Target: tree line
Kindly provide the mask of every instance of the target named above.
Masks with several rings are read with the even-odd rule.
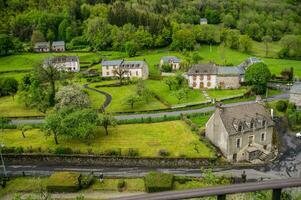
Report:
[[[67,42],[70,49],[75,48],[83,49],[88,47],[92,50],[118,50],[127,51],[130,55],[134,55],[136,50],[163,47],[170,45],[175,49],[190,49],[193,42],[218,44],[224,42],[226,36],[228,43],[232,39],[231,47],[246,51],[250,50],[250,39],[268,44],[269,42],[283,40],[280,56],[285,57],[300,57],[301,51],[287,50],[286,46],[287,36],[297,42],[298,49],[300,49],[301,19],[301,4],[299,0],[273,1],[248,1],[234,0],[230,1],[214,0],[185,1],[175,0],[125,1],[117,0],[47,0],[43,1],[35,0],[22,1],[14,0],[0,0],[0,43],[1,55],[30,49],[35,42],[44,41],[63,40]],[[202,17],[206,17],[211,25],[203,29],[198,25]],[[15,45],[6,45],[11,42]],[[182,39],[187,37],[187,41]]]

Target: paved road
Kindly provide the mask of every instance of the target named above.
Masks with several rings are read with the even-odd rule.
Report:
[[[101,94],[105,96],[105,98],[106,98],[104,103],[101,105],[100,110],[100,111],[104,111],[106,107],[110,104],[112,100],[112,96],[108,93],[103,91],[98,90],[94,88],[90,88],[87,83],[86,85],[85,83],[85,85],[82,86],[87,89]]]
[[[181,114],[204,113],[216,110],[214,106],[209,106],[211,107],[206,107],[204,108],[187,110],[175,111],[162,112],[154,113],[133,114],[125,115],[119,115],[115,116],[117,120],[131,119],[149,118],[148,117],[154,118],[163,117],[164,115],[169,116],[178,116]],[[12,124],[38,124],[43,123],[44,119],[16,119],[11,121]],[[288,99],[290,95],[286,94],[281,94],[268,98],[267,100],[268,102],[283,99]],[[245,105],[254,103],[256,101],[249,101],[245,102],[240,102],[223,105],[226,106]]]

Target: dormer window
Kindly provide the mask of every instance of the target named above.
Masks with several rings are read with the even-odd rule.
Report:
[[[254,122],[251,122],[250,124],[250,128],[253,129],[254,127]]]
[[[241,124],[238,126],[238,131],[241,132],[243,128]]]

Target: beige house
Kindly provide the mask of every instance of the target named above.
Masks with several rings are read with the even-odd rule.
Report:
[[[191,67],[187,74],[189,85],[189,86],[194,89],[212,89],[216,88],[227,89],[235,89],[240,87],[243,80],[244,72],[243,68],[239,67],[223,67],[217,66],[214,64],[198,64]]]
[[[54,66],[57,70],[61,71],[70,72],[79,72],[80,70],[80,66],[79,57],[77,56],[58,56],[56,57],[50,58],[46,58],[44,61],[44,62],[43,66],[46,67],[50,65]]]
[[[101,65],[102,67],[102,76],[105,77],[115,77],[117,76],[116,72],[121,71],[125,72],[124,73],[123,77],[127,77],[131,78],[135,77],[145,79],[147,79],[149,74],[148,66],[146,62],[144,61],[134,61],[116,60],[113,60],[109,61],[102,61]]]
[[[206,136],[215,146],[219,148],[227,160],[231,162],[247,161],[252,162],[264,161],[272,155],[272,137],[274,129],[274,123],[269,112],[263,104],[259,103],[254,103],[252,104],[241,105],[228,107],[229,106],[218,106],[206,125]]]
[[[37,42],[36,44],[35,42],[34,51],[37,52],[49,52],[50,50],[50,43],[48,42]]]
[[[165,56],[161,58],[160,61],[160,65],[159,63],[160,68],[164,65],[170,65],[172,68],[172,70],[176,70],[180,69],[180,64],[181,60],[175,56]]]
[[[297,109],[301,109],[301,83],[295,83],[292,87],[290,91],[290,100],[289,100],[290,102],[295,104],[297,108]]]

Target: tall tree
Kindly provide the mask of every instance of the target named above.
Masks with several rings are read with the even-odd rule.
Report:
[[[256,63],[248,67],[245,74],[245,81],[249,84],[253,86],[253,89],[256,94],[263,94],[266,92],[267,84],[271,77],[271,73],[267,65],[261,62],[260,63]]]

